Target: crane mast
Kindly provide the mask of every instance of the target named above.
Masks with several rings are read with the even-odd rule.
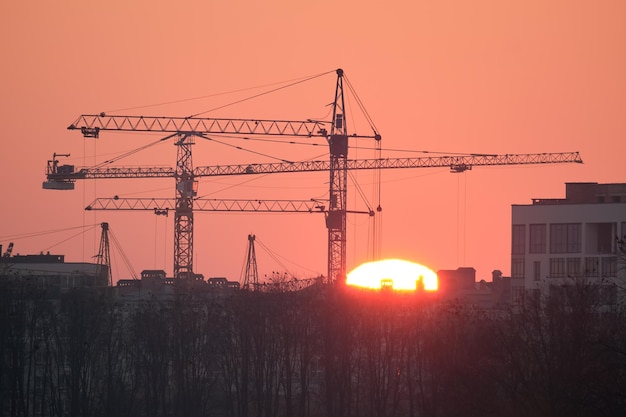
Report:
[[[256,256],[255,251],[255,246],[254,242],[256,238],[254,234],[249,234],[248,237],[247,255],[245,273],[243,283],[243,288],[248,290],[251,286],[253,290],[257,290],[259,282],[258,281],[258,272]]]
[[[109,224],[106,222],[102,222],[101,227],[102,231],[101,236],[98,254],[97,257],[98,262],[97,262],[100,267],[100,273],[105,273],[107,277],[108,286],[112,286],[112,277],[111,262],[110,251],[109,228]]]
[[[329,175],[330,173],[329,208],[326,218],[326,225],[328,232],[328,281],[333,282],[339,282],[346,277],[346,232],[347,170],[348,138],[344,107],[343,84],[343,71],[338,69],[333,114],[333,122],[329,138],[330,158]]]
[[[194,200],[197,194],[197,182],[194,176],[191,147],[194,143],[194,136],[189,134],[182,134],[176,143],[177,147],[177,160],[175,177],[176,185],[176,204],[174,218],[174,277],[179,278],[184,278],[193,279],[197,276],[193,272],[193,228],[194,216],[193,212]]]

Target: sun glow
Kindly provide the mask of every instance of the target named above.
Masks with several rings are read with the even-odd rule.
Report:
[[[346,282],[348,285],[371,289],[375,290],[380,289],[391,289],[399,291],[415,291],[422,288],[427,291],[436,291],[438,288],[438,281],[436,273],[427,267],[413,262],[397,259],[389,259],[379,261],[364,263],[348,273]]]

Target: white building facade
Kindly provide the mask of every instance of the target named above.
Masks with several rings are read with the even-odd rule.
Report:
[[[531,205],[512,205],[512,231],[511,264],[512,291],[514,299],[524,294],[545,295],[556,289],[582,281],[600,286],[603,302],[611,304],[624,294],[626,282],[625,258],[626,224],[626,184],[570,183],[566,183],[566,199],[534,199]]]

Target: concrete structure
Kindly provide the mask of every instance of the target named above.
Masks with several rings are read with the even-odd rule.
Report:
[[[61,292],[80,287],[106,287],[108,283],[107,267],[99,264],[89,263],[65,262],[64,255],[54,255],[49,253],[36,255],[18,255],[0,257],[0,278],[12,280],[27,280],[42,287],[53,288]]]
[[[534,199],[530,205],[512,205],[511,289],[513,297],[546,295],[577,283],[593,284],[599,287],[603,304],[614,304],[623,295],[626,284],[624,263],[625,259],[626,221],[626,184],[566,183],[565,199]]]
[[[127,301],[135,301],[147,299],[154,299],[162,301],[169,301],[173,300],[177,289],[191,289],[195,292],[209,292],[215,295],[221,295],[240,289],[240,284],[236,281],[230,281],[223,277],[213,277],[205,281],[203,274],[195,274],[193,279],[191,279],[166,277],[166,272],[162,270],[143,270],[140,279],[119,279],[114,290],[115,295],[120,299]]]
[[[461,267],[454,270],[440,270],[436,272],[439,280],[438,297],[445,302],[454,302],[467,305],[471,305],[481,309],[496,309],[507,308],[511,302],[511,279],[508,277],[503,277],[501,271],[497,270],[492,272],[492,281],[488,282],[483,280],[476,282],[476,270],[471,267]]]

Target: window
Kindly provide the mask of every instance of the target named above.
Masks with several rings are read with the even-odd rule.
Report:
[[[586,231],[585,244],[586,244],[585,248],[587,253],[608,254],[614,253],[614,246],[615,238],[617,235],[617,223],[588,223],[585,227]]]
[[[529,227],[529,238],[530,242],[529,253],[546,253],[546,224],[531,224]]]
[[[566,258],[550,258],[550,278],[561,278],[566,276]]]
[[[541,262],[539,261],[534,261],[533,266],[533,277],[534,281],[540,281],[541,277]]]
[[[579,277],[581,274],[581,258],[567,258],[567,276],[572,277]]]
[[[588,277],[599,277],[600,275],[600,264],[599,257],[589,257],[585,258],[585,276]]]
[[[602,260],[602,275],[605,277],[616,277],[617,275],[617,257],[603,257]]]
[[[560,223],[550,225],[550,253],[581,253],[581,223]]]
[[[524,276],[524,262],[525,262],[524,258],[514,258],[512,259],[511,270],[511,276],[515,278],[523,278]]]
[[[525,225],[513,225],[512,232],[512,254],[517,255],[521,255],[525,254]]]
[[[511,300],[514,305],[520,305],[523,303],[524,299],[524,294],[525,292],[523,287],[513,287],[511,290],[511,296],[512,300]]]

